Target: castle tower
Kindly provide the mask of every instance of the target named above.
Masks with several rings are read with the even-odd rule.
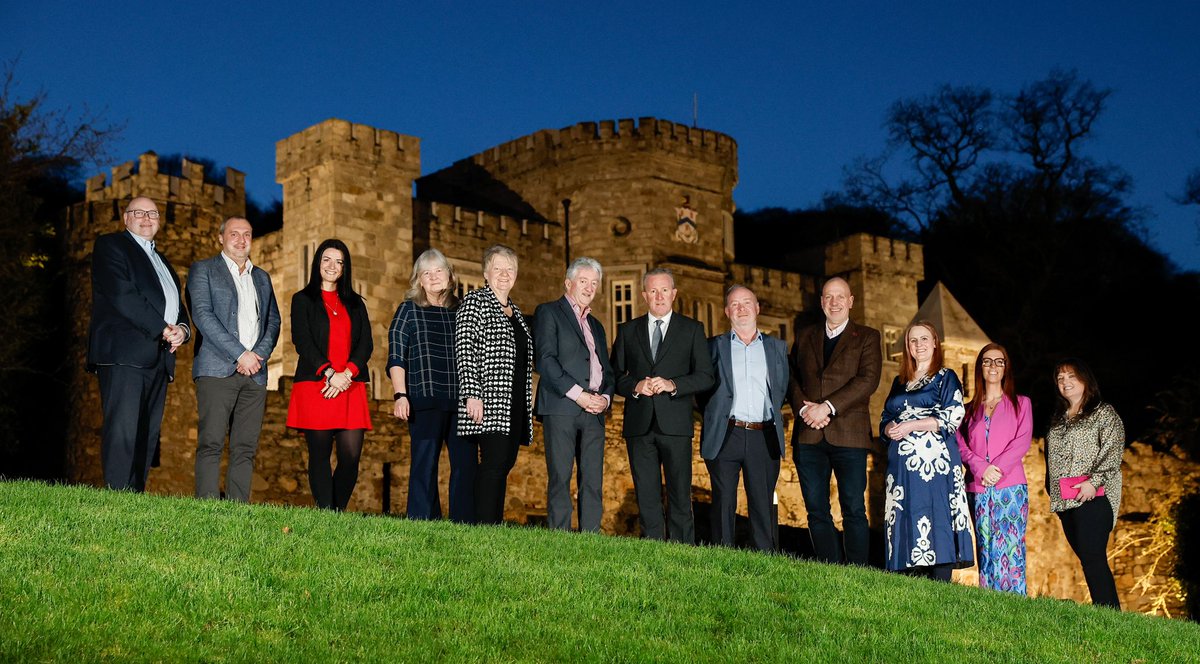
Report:
[[[616,325],[643,312],[639,281],[646,270],[662,263],[673,268],[680,293],[677,309],[706,323],[719,317],[728,262],[733,258],[732,233],[733,189],[737,182],[736,141],[723,134],[651,118],[581,123],[558,130],[542,130],[487,150],[418,181],[418,197],[444,200],[456,192],[480,193],[501,208],[537,217],[564,228],[564,249],[550,296],[561,294],[561,271],[571,259],[586,255],[598,259],[605,267],[604,287],[592,307],[612,336]]]
[[[295,349],[290,343],[290,297],[307,282],[315,249],[326,238],[339,238],[347,244],[353,258],[354,289],[365,298],[372,322],[375,351],[369,368],[374,397],[392,393],[382,370],[391,315],[404,299],[412,269],[412,181],[420,174],[420,139],[332,118],[276,143],[276,179],[283,187],[284,229],[268,237],[263,249],[264,265],[271,273],[283,316],[281,340],[269,368],[272,379],[293,374],[296,360]]]
[[[219,252],[218,227],[226,217],[245,215],[244,173],[227,167],[224,185],[205,181],[203,166],[183,159],[181,177],[159,173],[159,159],[152,151],[141,155],[136,165],[130,161],[112,168],[111,182],[101,173],[86,182],[85,201],[73,206],[68,212],[65,229],[67,294],[71,325],[72,389],[67,445],[71,480],[98,485],[103,483],[100,459],[101,412],[98,381],[85,371],[91,303],[91,255],[96,236],[125,229],[120,215],[132,197],[145,196],[155,201],[162,215],[156,243],[185,284],[191,263]],[[177,351],[176,380],[168,390],[160,446],[161,467],[150,474],[149,489],[158,493],[192,493],[196,428],[196,404],[191,372],[193,346],[187,343]]]

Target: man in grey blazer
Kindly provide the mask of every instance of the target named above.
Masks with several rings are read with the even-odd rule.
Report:
[[[677,292],[672,273],[663,267],[647,271],[642,281],[643,297],[648,307],[648,314],[623,323],[617,330],[612,356],[617,392],[626,399],[623,426],[644,537],[694,544],[694,519],[691,501],[693,418],[694,396],[709,389],[713,382],[713,368],[703,327],[698,321],[671,311]],[[664,477],[670,526],[664,519],[663,494]]]
[[[190,268],[187,290],[198,339],[192,372],[196,386],[199,421],[195,471],[195,493],[197,497],[219,497],[220,463],[227,431],[229,436],[229,459],[225,484],[225,496],[234,501],[249,502],[253,465],[264,415],[266,395],[267,361],[276,344],[280,328],[280,315],[269,274],[251,263],[249,257],[252,241],[252,227],[245,218],[231,217],[221,225],[219,239],[222,251],[214,257],[194,263]]]
[[[539,305],[535,313],[534,334],[536,368],[540,375],[534,413],[543,421],[548,483],[548,521],[551,528],[570,530],[573,509],[570,491],[572,471],[578,463],[578,506],[580,531],[599,532],[602,512],[602,485],[605,433],[604,420],[614,392],[614,376],[609,360],[604,329],[598,320],[590,314],[590,305],[602,280],[602,266],[592,258],[582,257],[572,262],[566,273],[565,295],[557,300]]]
[[[789,399],[796,417],[793,432],[794,460],[808,516],[808,527],[816,556],[820,561],[867,566],[869,555],[869,533],[865,502],[867,454],[874,444],[872,420],[868,412],[870,399],[880,381],[882,354],[879,331],[849,320],[854,301],[848,282],[836,276],[823,284],[821,305],[826,321],[798,332],[792,349]],[[840,542],[830,511],[830,476],[836,476],[843,526],[843,536]]]
[[[731,332],[710,338],[709,349],[716,372],[716,383],[704,406],[700,449],[712,481],[712,523],[713,541],[728,546],[733,546],[739,476],[743,476],[754,545],[760,550],[774,550],[775,544],[772,504],[785,444],[785,429],[781,414],[788,387],[788,361],[785,341],[759,332],[757,321],[760,308],[755,294],[745,286],[735,285],[727,289],[725,312],[731,324]]]

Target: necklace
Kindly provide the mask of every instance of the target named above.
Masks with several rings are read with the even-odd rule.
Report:
[[[333,316],[338,316],[339,312],[334,308],[329,305],[322,297],[322,301],[324,305],[329,311]]]

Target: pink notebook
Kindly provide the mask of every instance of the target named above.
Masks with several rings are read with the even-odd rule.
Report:
[[[1089,479],[1087,475],[1074,477],[1062,478],[1059,480],[1060,488],[1060,494],[1063,499],[1069,500],[1076,499],[1081,492],[1073,486]],[[1104,486],[1099,486],[1096,491],[1096,496],[1101,496],[1105,495]]]

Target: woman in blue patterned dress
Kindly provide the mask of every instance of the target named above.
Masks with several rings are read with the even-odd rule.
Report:
[[[918,320],[907,328],[904,335],[906,351],[899,375],[894,381],[881,417],[881,433],[888,450],[888,460],[885,497],[886,567],[891,570],[949,582],[953,568],[970,567],[974,563],[963,467],[955,439],[955,433],[964,416],[961,382],[953,371],[944,367],[939,337],[932,323]]]

